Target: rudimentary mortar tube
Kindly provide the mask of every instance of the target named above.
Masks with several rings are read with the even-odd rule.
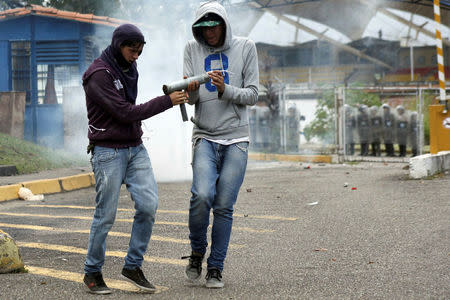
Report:
[[[171,93],[175,91],[180,91],[187,88],[188,84],[194,81],[198,81],[200,83],[198,84],[203,84],[210,80],[208,73],[203,73],[203,74],[191,77],[165,85],[164,84],[162,88],[165,95],[169,95]],[[185,106],[185,104],[180,104],[180,108],[182,116],[183,121],[188,121],[188,118]]]

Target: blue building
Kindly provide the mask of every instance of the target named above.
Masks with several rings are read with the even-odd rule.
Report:
[[[64,141],[64,133],[62,103],[63,88],[74,86],[81,86],[81,75],[89,65],[99,54],[99,50],[109,44],[113,29],[125,21],[111,18],[65,11],[34,5],[30,5],[23,8],[12,9],[0,12],[0,92],[17,91],[26,91],[26,102],[24,132],[25,139],[39,144],[57,148],[63,147]]]

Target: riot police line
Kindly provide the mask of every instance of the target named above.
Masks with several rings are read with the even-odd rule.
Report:
[[[369,107],[363,103],[353,106],[345,104],[344,109],[344,131],[345,151],[346,155],[379,156],[383,155],[392,157],[397,156],[403,157],[407,155],[407,149],[410,148],[411,156],[418,156],[418,116],[416,111],[408,111],[400,104],[395,109],[386,104]],[[267,106],[254,106],[249,109],[250,145],[252,151],[279,152],[283,149],[281,134],[283,124],[278,114],[273,115]],[[288,107],[285,119],[286,141],[286,152],[294,153],[299,152],[301,130],[300,126],[301,116],[295,104]]]
[[[418,156],[418,123],[417,112],[413,111],[407,111],[402,105],[398,105],[395,109],[391,108],[388,104],[384,104],[380,107],[376,106],[369,107],[364,104],[356,105],[355,107],[344,104],[344,129],[345,151],[346,155],[377,156],[381,156],[382,144],[386,156],[392,157],[396,156],[405,157],[407,154],[407,147],[411,147],[411,156]],[[356,154],[355,145],[359,145],[359,153]]]
[[[254,106],[249,109],[249,114],[250,136],[251,141],[250,146],[253,151],[273,152],[275,153],[284,150],[287,152],[296,153],[299,151],[300,137],[300,121],[304,120],[295,105],[290,105],[287,110],[286,116],[283,121],[278,114],[273,115],[267,106]],[[284,147],[282,137],[283,125],[285,128],[285,134],[286,136],[285,143]]]

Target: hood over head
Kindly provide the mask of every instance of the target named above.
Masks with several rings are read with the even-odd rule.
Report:
[[[135,42],[145,44],[145,40],[143,35],[141,31],[135,25],[131,24],[124,24],[119,26],[114,30],[110,46],[109,46],[114,57],[121,67],[125,68],[131,65],[124,59],[121,53],[121,47],[123,43],[127,41],[130,42]]]
[[[121,52],[121,47],[125,42],[130,43],[134,43],[145,44],[145,40],[143,34],[135,25],[129,24],[124,24],[119,26],[114,30],[111,43],[101,54],[100,58],[110,66],[116,73],[119,77],[121,82],[124,87],[127,100],[132,103],[135,103],[137,95],[137,89],[138,73],[136,65],[136,62],[130,63],[126,61]]]
[[[230,45],[232,37],[232,33],[230,24],[227,15],[225,8],[220,4],[216,1],[209,1],[201,5],[200,5],[196,12],[194,21],[192,25],[192,32],[194,37],[197,42],[206,47],[212,49],[216,52],[219,52],[228,49]],[[213,24],[217,22],[223,23],[224,29],[223,33],[225,36],[223,45],[216,48],[211,46],[207,44],[203,37],[202,32],[202,26],[217,26]]]

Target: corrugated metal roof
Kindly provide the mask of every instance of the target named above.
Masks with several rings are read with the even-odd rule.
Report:
[[[104,25],[109,26],[116,27],[122,24],[131,22],[123,20],[102,16],[98,16],[91,14],[83,14],[75,12],[60,10],[53,8],[49,7],[45,7],[37,5],[30,5],[25,7],[6,10],[4,11],[0,11],[0,22],[7,19],[21,17],[27,15],[36,15],[71,20],[81,22]]]

